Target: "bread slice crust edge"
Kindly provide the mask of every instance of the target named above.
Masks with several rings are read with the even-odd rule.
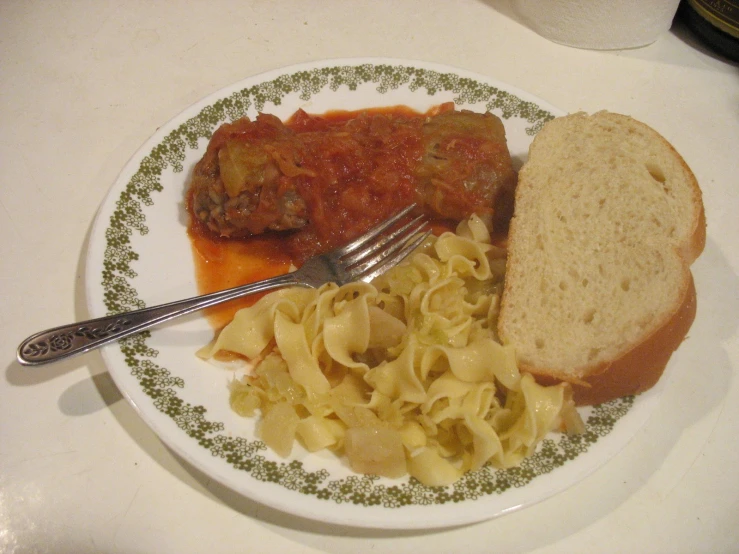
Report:
[[[620,397],[639,394],[653,387],[661,377],[673,353],[682,344],[695,318],[697,310],[697,297],[692,274],[689,273],[689,283],[683,299],[678,309],[669,317],[665,323],[643,341],[633,347],[618,359],[598,367],[590,375],[577,379],[540,368],[531,367],[522,362],[520,370],[530,372],[541,385],[552,385],[564,380],[572,385],[574,400],[577,405],[597,405]]]

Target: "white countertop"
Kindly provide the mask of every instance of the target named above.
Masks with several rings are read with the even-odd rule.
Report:
[[[739,360],[739,67],[709,53],[679,23],[652,45],[635,50],[602,52],[573,49],[548,42],[519,23],[506,2],[490,0],[317,1],[213,1],[149,2],[83,0],[72,2],[2,2],[0,8],[0,267],[2,305],[0,339],[6,362],[0,380],[0,552],[88,553],[354,552],[539,552],[739,552],[739,386],[736,376]],[[95,211],[127,160],[156,129],[197,100],[229,84],[264,71],[311,60],[368,56],[426,60],[474,71],[523,89],[566,111],[606,109],[632,115],[660,131],[688,161],[705,193],[709,241],[694,267],[700,310],[689,339],[697,355],[673,374],[654,415],[623,451],[583,481],[550,499],[497,519],[454,529],[419,532],[360,530],[310,522],[264,507],[217,484],[169,451],[120,395],[98,352],[31,370],[14,361],[15,348],[29,333],[88,316],[84,286],[85,253]]]

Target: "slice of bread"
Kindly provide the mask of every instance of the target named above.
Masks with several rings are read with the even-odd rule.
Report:
[[[689,267],[705,245],[705,220],[701,192],[694,175],[674,148],[653,129],[627,116],[602,111],[593,115],[578,113],[549,121],[535,138],[529,150],[529,158],[520,171],[508,241],[508,259],[498,327],[501,340],[514,346],[522,370],[529,371],[543,382],[563,380],[572,383],[577,404],[595,404],[647,390],[657,382],[673,351],[681,344],[695,316],[695,291]]]

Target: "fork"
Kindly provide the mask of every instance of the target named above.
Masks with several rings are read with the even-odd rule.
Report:
[[[316,288],[328,282],[334,282],[340,285],[359,280],[368,282],[402,261],[429,236],[431,230],[424,230],[425,223],[424,216],[418,216],[402,226],[387,232],[415,208],[414,203],[388,219],[383,221],[349,244],[309,259],[297,270],[291,273],[213,293],[133,311],[121,313],[57,327],[34,334],[23,341],[17,349],[17,359],[23,366],[36,366],[59,361],[125,338],[178,317],[248,295],[288,286],[300,286]]]

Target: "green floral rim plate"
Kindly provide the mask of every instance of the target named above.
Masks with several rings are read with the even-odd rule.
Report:
[[[429,488],[412,479],[391,480],[352,474],[340,460],[328,454],[295,453],[290,459],[279,459],[254,437],[254,422],[234,415],[228,407],[228,370],[212,366],[195,357],[195,351],[212,338],[212,331],[203,317],[193,317],[104,348],[103,355],[116,384],[146,422],[169,447],[208,476],[255,501],[295,515],[342,525],[381,528],[431,528],[462,524],[495,517],[546,498],[580,481],[619,451],[645,422],[657,402],[661,386],[636,399],[630,397],[583,410],[588,432],[574,436],[551,436],[520,467],[500,471],[488,467],[469,473],[452,486]],[[183,198],[190,172],[215,129],[223,122],[264,111],[285,118],[301,107],[311,113],[378,106],[407,105],[421,111],[447,100],[476,111],[490,110],[503,118],[512,155],[519,165],[525,159],[530,140],[547,120],[564,113],[543,101],[503,83],[464,70],[424,62],[389,59],[352,59],[317,62],[277,70],[244,80],[218,92],[190,107],[158,130],[129,161],[100,208],[91,236],[87,270],[88,300],[92,316],[116,313],[197,294]]]

